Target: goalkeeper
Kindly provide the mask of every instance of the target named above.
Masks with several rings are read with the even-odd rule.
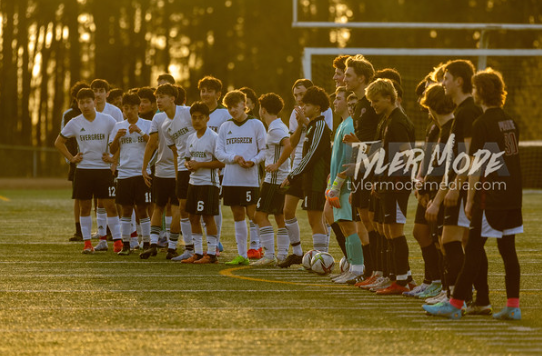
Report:
[[[354,127],[352,118],[349,113],[347,97],[347,91],[345,87],[337,87],[334,103],[335,112],[340,115],[343,120],[336,131],[331,157],[330,170],[330,175],[326,192],[326,204],[325,215],[330,225],[337,223],[342,232],[346,238],[345,245],[343,250],[350,264],[350,270],[336,278],[332,280],[336,283],[345,284],[345,283],[354,284],[360,281],[364,272],[364,261],[361,241],[357,233],[356,224],[353,220],[353,214],[351,205],[349,198],[351,191],[351,178],[346,175],[346,165],[351,162],[352,150],[352,146],[343,142],[343,138],[349,134],[354,133]]]

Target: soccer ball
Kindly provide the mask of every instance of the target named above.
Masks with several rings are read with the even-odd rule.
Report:
[[[314,272],[324,275],[332,272],[335,265],[335,262],[332,255],[326,252],[320,252],[313,256],[311,263],[311,267]]]
[[[303,256],[302,263],[303,267],[308,271],[311,271],[312,264],[311,263],[313,256],[320,252],[321,251],[315,250],[310,250]]]
[[[340,261],[340,269],[341,273],[347,272],[349,270],[350,266],[350,264],[345,255]]]

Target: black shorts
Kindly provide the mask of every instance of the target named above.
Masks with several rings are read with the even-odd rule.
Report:
[[[475,207],[473,210],[473,218],[471,224],[472,229],[481,229],[481,236],[487,238],[502,238],[500,237],[523,233],[523,222],[521,209],[503,210],[482,210]]]
[[[260,191],[259,187],[249,187],[227,186],[223,186],[222,189],[223,201],[224,205],[229,206],[244,206],[255,205],[259,197]]]
[[[173,205],[179,205],[179,203],[175,191],[176,182],[175,178],[168,178],[154,177],[152,180],[152,194],[153,202],[159,207],[165,207],[169,202]]]
[[[113,179],[114,178],[110,169],[81,169],[77,168],[74,177],[74,188],[73,195],[74,199],[85,200],[90,200],[94,197],[98,199],[114,199],[116,195],[116,191]]]
[[[465,211],[467,192],[461,190],[459,199],[458,204],[452,207],[446,207],[442,206],[442,209],[444,209],[444,217],[443,226],[457,226],[466,228],[470,228],[470,220],[466,216]]]
[[[73,182],[75,176],[76,164],[74,163],[69,163],[68,180]]]
[[[178,171],[177,173],[176,188],[176,195],[178,199],[187,199],[188,188],[189,184],[190,176],[190,171]]]
[[[117,190],[116,203],[120,205],[141,205],[148,204],[152,202],[151,195],[151,190],[145,183],[143,176],[137,176],[133,177],[121,179],[117,179]]]
[[[407,210],[408,206],[408,200],[411,192],[405,192],[399,193],[391,192],[387,193],[380,194],[380,200],[382,213],[384,214],[383,219],[383,224],[391,224],[395,223],[404,224],[406,223]]]
[[[304,195],[303,199],[302,208],[303,210],[314,211],[323,211],[326,201],[324,192],[308,191],[304,191]]]
[[[280,187],[280,184],[272,184],[264,182],[261,191],[260,196],[257,202],[256,209],[258,211],[270,214],[279,215],[283,214],[284,205],[285,197],[283,192]]]
[[[368,209],[370,205],[370,201],[371,191],[366,189],[363,184],[364,182],[363,180],[354,182],[354,186],[352,192],[353,192],[352,199],[352,206],[357,208],[364,209]]]
[[[204,185],[202,186],[189,184],[187,194],[187,198],[185,211],[193,215],[219,215],[219,188],[212,185]]]
[[[298,198],[299,199],[304,199],[304,195],[302,185],[302,177],[299,177],[293,181],[287,188],[284,194],[286,195],[290,195]]]

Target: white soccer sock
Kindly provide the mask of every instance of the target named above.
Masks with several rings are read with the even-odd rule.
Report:
[[[194,247],[194,252],[199,255],[203,255],[203,241],[202,234],[194,234],[196,233],[192,234],[192,235]]]
[[[150,235],[151,227],[150,218],[145,218],[140,220],[140,224],[142,240],[144,242],[150,242]]]
[[[259,226],[256,224],[251,220],[249,220],[250,230],[250,249],[253,249],[258,250],[261,246],[260,241],[259,230]]]
[[[113,239],[114,240],[118,240],[122,238],[121,233],[120,225],[120,221],[118,216],[115,216],[111,217],[107,217],[107,224],[111,232]]]
[[[187,219],[181,219],[180,224],[184,242],[185,246],[194,244],[192,233],[191,225],[190,223],[190,219],[186,218]]]
[[[172,216],[168,216],[166,215],[164,219],[165,223],[165,230],[167,235],[169,235],[171,222],[172,222]]]
[[[108,235],[107,234],[107,216],[106,209],[104,208],[97,208],[97,214],[96,212],[97,219],[97,223],[98,233],[100,237]]]
[[[323,252],[327,252],[328,250],[328,246],[326,242],[327,240],[327,235],[325,234],[313,234],[313,248],[316,250]]]
[[[218,240],[216,235],[207,235],[207,254],[210,255],[216,255],[216,251],[218,243],[217,244]]]
[[[299,256],[303,255],[302,248],[300,242],[300,231],[298,222],[297,218],[294,217],[293,219],[287,220],[285,226],[288,233],[289,240],[291,245],[293,249],[293,253]]]
[[[129,242],[132,229],[131,219],[127,217],[122,217],[121,220],[121,229],[122,241],[125,242]]]
[[[158,243],[160,231],[161,231],[161,227],[159,226],[151,226],[150,231],[150,241],[151,245],[155,245]]]
[[[283,259],[288,256],[289,246],[289,238],[288,234],[287,229],[283,227],[284,228],[279,228],[277,232],[277,256],[279,259]],[[299,244],[298,246],[300,250],[301,249]]]
[[[235,232],[235,236],[239,255],[245,258],[248,258],[247,253],[247,238],[248,232],[246,223],[245,219],[241,221],[236,221],[234,222]]]
[[[220,199],[219,201],[219,214],[214,216],[215,222],[217,229],[217,246],[220,241],[221,235],[221,230],[223,217],[222,214],[222,206],[220,203]]]
[[[274,231],[272,226],[265,226],[259,229],[259,233],[261,241],[261,244],[264,250],[264,255],[269,258],[274,258],[275,254],[274,243]]]
[[[131,233],[137,231],[137,221],[136,217],[135,208],[132,212],[131,221]]]
[[[91,240],[92,219],[90,215],[88,216],[80,216],[80,220],[81,230],[83,238],[83,240]]]
[[[352,272],[358,275],[364,273],[364,266],[363,264],[361,265],[351,265],[351,268],[350,268]]]
[[[168,249],[175,250],[176,250],[177,247],[179,234],[170,232],[169,236],[168,245]]]

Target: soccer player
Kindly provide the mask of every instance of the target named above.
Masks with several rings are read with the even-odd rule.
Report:
[[[122,99],[122,109],[126,120],[116,124],[110,135],[110,151],[113,155],[120,151],[119,157],[120,161],[118,170],[116,202],[122,206],[121,231],[123,247],[118,255],[130,255],[130,243],[132,213],[136,208],[141,227],[142,239],[144,243],[150,243],[150,219],[147,212],[148,206],[151,202],[150,189],[146,184],[141,174],[145,149],[149,136],[151,121],[139,118],[138,113],[140,100],[137,94],[123,94]]]
[[[91,243],[91,231],[92,221],[91,217],[92,197],[96,197],[106,210],[107,218],[107,223],[112,233],[116,252],[122,250],[122,244],[119,220],[114,202],[115,192],[112,173],[107,162],[109,156],[107,152],[109,136],[116,122],[111,116],[95,112],[95,95],[91,89],[83,88],[77,94],[78,105],[82,114],[71,120],[62,130],[55,142],[55,146],[64,156],[69,161],[77,164],[74,180],[74,198],[79,200],[80,208],[80,221],[84,244],[83,254],[89,254],[94,253],[94,248]],[[75,156],[70,153],[66,146],[67,139],[75,136],[80,150]]]
[[[118,122],[124,121],[124,118],[122,112],[119,108],[107,102],[107,99],[110,94],[110,88],[109,84],[106,80],[102,79],[96,79],[91,82],[90,88],[94,91],[95,95],[96,107],[96,111],[102,113],[110,115]]]
[[[382,211],[384,215],[383,225],[385,235],[391,246],[394,269],[396,279],[389,287],[377,290],[377,294],[387,295],[392,294],[400,294],[414,287],[410,273],[408,258],[408,246],[404,232],[404,225],[406,221],[407,206],[410,193],[409,185],[410,181],[410,175],[402,170],[398,172],[385,172],[380,183],[379,192]],[[395,160],[404,164],[405,154],[413,147],[415,139],[414,126],[399,106],[397,102],[397,92],[391,80],[387,79],[377,79],[366,88],[366,95],[376,113],[383,116],[384,122],[382,140],[382,144],[385,154],[385,162],[390,163]]]
[[[214,217],[218,215],[219,203],[219,188],[220,184],[217,170],[225,165],[216,159],[214,155],[218,134],[206,126],[209,119],[209,107],[202,102],[197,102],[191,105],[190,111],[192,126],[195,132],[189,135],[186,143],[185,166],[190,172],[190,177],[186,201],[186,212],[190,214],[191,227],[194,244],[195,254],[180,262],[200,264],[218,263],[216,254],[218,241],[217,234],[217,228]],[[205,223],[207,243],[207,254],[203,254],[202,234],[203,234],[201,219]]]
[[[284,200],[284,193],[280,190],[280,185],[290,172],[290,161],[286,160],[275,172],[267,172],[261,189],[261,193],[256,206],[255,220],[259,228],[261,242],[264,252],[264,257],[251,264],[258,266],[273,266],[277,263],[286,262],[289,246],[289,239],[285,224],[283,212]],[[268,93],[259,98],[260,109],[259,111],[260,117],[266,124],[268,128],[266,140],[266,152],[265,165],[275,164],[280,157],[285,145],[289,145],[289,135],[288,128],[279,117],[284,105],[282,98],[274,93]],[[274,215],[277,226],[277,259],[275,257],[274,231],[268,217],[270,213]],[[301,256],[293,255],[296,260],[287,262],[292,264],[301,262]]]
[[[123,90],[119,88],[115,88],[110,91],[110,92],[107,98],[107,103],[109,103],[114,106],[122,110],[122,102]]]
[[[454,283],[461,269],[464,258],[463,243],[467,237],[470,223],[464,212],[466,201],[467,191],[463,188],[463,184],[466,180],[466,174],[459,174],[449,176],[449,188],[446,193],[437,195],[433,201],[434,208],[444,202],[444,217],[441,246],[444,251],[444,256],[446,263],[446,284],[450,293],[453,293]],[[472,124],[482,113],[480,107],[475,104],[472,95],[472,84],[471,79],[475,71],[474,67],[469,60],[455,60],[444,64],[444,79],[442,83],[447,95],[449,95],[457,106],[454,112],[454,119],[450,141],[453,145],[453,159],[468,152],[472,134]],[[436,302],[448,300],[447,290],[444,288]]]
[[[290,144],[285,147],[277,163],[266,166],[266,171],[272,172],[278,169],[288,158],[294,151],[292,166],[292,170],[298,167],[303,157],[303,143],[305,139],[307,128],[309,122],[302,108],[303,104],[302,99],[308,88],[313,86],[312,80],[304,79],[297,79],[292,88],[292,91],[296,104],[290,116],[289,122]],[[286,191],[285,196],[284,214],[286,226],[294,255],[301,256],[303,255],[300,239],[300,231],[298,222],[296,216],[298,202],[304,198],[302,184],[302,180],[298,179],[290,183]],[[313,237],[313,248],[320,251],[327,251],[329,240],[329,236],[326,230],[325,237],[318,234]],[[321,113],[330,131],[333,129],[333,117],[331,109],[329,108]],[[291,266],[281,262],[279,266],[285,268]],[[306,204],[302,203],[302,208],[307,210]]]
[[[343,236],[347,236],[343,252],[349,261],[350,266],[349,273],[343,275],[342,278],[332,280],[336,283],[343,284],[349,281],[354,281],[364,274],[364,258],[360,239],[357,233],[357,229],[356,224],[353,220],[353,213],[351,204],[349,198],[351,192],[350,185],[350,179],[345,172],[345,166],[350,162],[352,154],[352,147],[342,141],[344,136],[350,133],[354,133],[353,121],[349,113],[346,95],[348,90],[343,86],[337,87],[334,103],[335,112],[340,115],[343,120],[336,131],[331,157],[329,183],[326,193],[327,202],[326,207],[331,206],[331,216],[327,215],[326,217],[330,225],[336,223],[338,224]]]
[[[70,96],[72,100],[71,107],[62,114],[61,130],[63,129],[69,121],[75,117],[79,116],[81,112],[78,106],[77,99],[77,94],[80,89],[85,88],[89,88],[89,85],[83,82],[77,82],[70,88]],[[79,201],[73,197],[73,189],[74,185],[73,182],[76,166],[76,164],[68,161],[69,164],[68,181],[72,182],[72,199],[74,200],[74,204],[73,208],[76,231],[72,237],[70,237],[69,241],[83,241],[79,219],[80,213]],[[78,152],[77,142],[74,137],[67,140],[66,145],[70,153],[75,156]]]
[[[156,106],[156,99],[154,95],[154,90],[149,87],[144,87],[138,89],[137,93],[141,101],[139,108],[139,116],[144,119],[152,121],[157,109]]]
[[[248,265],[247,242],[248,233],[245,219],[247,215],[253,221],[257,201],[259,196],[259,188],[258,165],[265,157],[265,129],[261,121],[247,115],[246,111],[246,96],[242,91],[234,90],[225,95],[223,102],[232,118],[221,126],[215,152],[216,158],[225,164],[222,186],[224,205],[230,206],[233,214],[235,229],[235,236],[239,255],[231,261],[225,263],[231,265]]]
[[[352,117],[355,131],[355,134],[345,135],[348,142],[370,142],[374,140],[377,134],[377,127],[380,120],[380,116],[375,111],[366,96],[366,88],[373,80],[375,73],[374,69],[371,63],[361,55],[356,55],[348,58],[345,63],[346,65],[344,82],[347,90],[354,92],[358,100]],[[352,180],[353,187],[352,192],[352,207],[355,209],[353,219],[358,214],[362,222],[358,224],[358,235],[362,242],[365,259],[370,263],[371,255],[376,256],[377,252],[376,250],[379,240],[384,241],[384,237],[379,235],[375,230],[369,215],[370,197],[371,190],[365,188],[365,182],[358,174],[358,178]],[[381,277],[382,271],[375,270],[374,274],[359,283],[371,284]],[[343,244],[346,238],[341,231],[336,225],[331,225],[337,237],[339,244]],[[348,140],[349,137],[354,139]]]
[[[165,120],[163,125],[165,133],[166,143],[173,151],[177,171],[176,178],[176,192],[179,203],[179,208],[180,220],[174,216],[170,227],[170,238],[168,250],[171,254],[171,258],[178,257],[173,255],[176,248],[179,232],[182,232],[184,242],[186,246],[190,246],[201,245],[201,241],[194,241],[192,234],[189,214],[185,211],[190,176],[190,172],[184,163],[187,150],[187,137],[194,132],[189,108],[184,106],[170,106],[167,100],[168,105],[162,106],[164,111],[168,110],[168,114],[174,112],[175,116],[172,118],[168,116],[171,120]],[[194,250],[187,248],[183,254],[173,261],[189,259],[194,255]]]
[[[504,263],[507,300],[506,306],[500,312],[493,314],[494,319],[509,320],[521,320],[521,311],[519,307],[520,277],[520,268],[515,247],[515,235],[523,232],[521,207],[522,197],[521,172],[519,154],[519,132],[517,124],[502,108],[506,98],[505,84],[500,73],[489,68],[478,72],[472,79],[474,87],[473,93],[475,102],[481,105],[483,113],[474,123],[472,129],[472,138],[469,150],[471,165],[468,180],[468,192],[465,212],[471,221],[468,240],[465,250],[465,260],[455,285],[452,297],[449,301],[432,306],[422,306],[429,314],[456,319],[461,318],[464,302],[468,297],[475,279],[482,273],[487,276],[487,270],[483,270],[484,245],[488,238],[497,238],[497,246]],[[489,291],[477,289],[477,305],[484,309],[489,301]],[[496,161],[491,164],[480,162],[481,157],[489,155]],[[485,299],[478,305],[478,298]]]
[[[140,254],[140,258],[147,259],[151,256],[156,256],[159,236],[162,226],[162,216],[167,205],[171,203],[172,219],[169,223],[179,217],[179,202],[175,193],[176,182],[175,179],[176,175],[175,162],[172,150],[167,147],[164,126],[165,120],[172,120],[177,115],[177,111],[181,112],[181,108],[175,106],[175,99],[177,95],[177,89],[170,84],[165,84],[156,89],[155,94],[157,106],[161,112],[154,115],[154,117],[151,123],[150,136],[146,146],[142,169],[142,174],[148,186],[151,186],[153,201],[155,205],[151,219],[151,228],[150,245],[144,245],[144,251]],[[154,178],[150,176],[147,170],[150,161],[156,150],[157,155],[155,167],[155,171]],[[176,242],[172,242],[172,246],[176,246]],[[176,254],[174,249],[170,255]],[[168,223],[166,219],[166,229]],[[190,246],[185,246],[185,248],[190,248]]]
[[[158,86],[165,84],[168,84],[175,85],[175,79],[171,74],[167,73],[163,73],[158,76],[157,81]]]
[[[198,81],[198,89],[200,92],[200,99],[208,106],[210,114],[209,115],[209,122],[207,123],[207,127],[218,133],[220,126],[225,122],[231,118],[231,117],[227,110],[219,101],[222,94],[222,82],[216,78],[211,76],[207,76]],[[220,241],[222,222],[222,207],[219,201],[219,208],[218,213],[215,217],[215,221],[217,228],[217,235],[219,252],[223,252],[223,247]],[[220,170],[220,181],[222,181],[223,176]],[[253,234],[251,230],[251,242]]]
[[[349,55],[341,55],[336,57],[333,61],[334,72],[333,79],[335,82],[336,87],[345,86],[344,78],[345,76],[346,64],[346,60],[351,56]]]
[[[258,100],[256,93],[252,88],[247,87],[243,87],[239,89],[239,90],[243,92],[247,97],[247,108],[250,110],[246,113],[252,117],[256,117],[255,111]],[[264,121],[264,126],[266,125]]]
[[[312,231],[314,248],[321,251],[327,252],[328,246],[326,226],[323,221],[323,211],[325,203],[325,193],[331,155],[331,132],[322,113],[329,109],[329,97],[322,88],[312,86],[306,90],[301,100],[303,107],[303,114],[309,121],[306,132],[306,137],[303,144],[303,158],[299,164],[282,183],[282,187],[298,184],[302,187],[303,195],[303,205],[307,212],[309,222]],[[303,123],[300,118],[300,125]]]

